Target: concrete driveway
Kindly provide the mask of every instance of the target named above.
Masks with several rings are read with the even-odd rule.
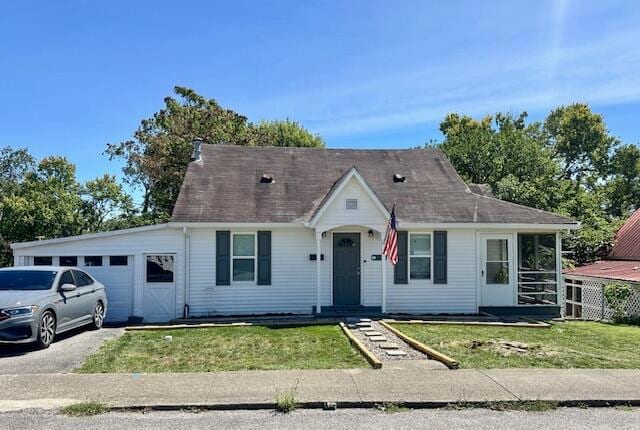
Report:
[[[39,350],[29,345],[14,345],[0,344],[0,374],[28,374],[51,373],[68,373],[80,366],[89,355],[96,350],[107,340],[119,337],[125,332],[123,328],[106,328],[97,331],[81,328],[57,336],[57,340],[47,349]]]

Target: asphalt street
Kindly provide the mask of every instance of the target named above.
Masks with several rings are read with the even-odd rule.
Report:
[[[545,412],[503,412],[480,409],[448,410],[415,410],[393,413],[387,413],[376,410],[363,409],[330,411],[312,410],[298,410],[286,415],[270,411],[230,411],[190,412],[157,412],[111,413],[90,417],[77,418],[64,416],[55,411],[29,410],[0,414],[0,420],[3,428],[20,429],[44,428],[51,429],[107,429],[111,430],[126,429],[156,430],[167,429],[282,429],[379,429],[469,429],[480,430],[487,429],[530,430],[569,428],[573,430],[584,429],[640,429],[640,409],[618,408],[561,408]]]

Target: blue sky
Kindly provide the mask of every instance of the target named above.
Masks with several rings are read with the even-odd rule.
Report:
[[[640,4],[636,1],[389,1],[362,0],[336,1],[141,1],[62,1],[0,3],[0,146],[28,147],[35,155],[62,154],[78,165],[78,176],[84,180],[107,172],[118,173],[120,166],[101,155],[106,143],[128,139],[141,121],[159,109],[175,85],[188,86],[255,121],[289,117],[324,137],[329,147],[404,148],[441,138],[437,125],[446,113],[454,111],[478,117],[500,111],[528,111],[533,119],[542,119],[553,106],[576,101],[589,102],[596,111],[604,114],[610,130],[626,142],[638,143],[640,106]]]

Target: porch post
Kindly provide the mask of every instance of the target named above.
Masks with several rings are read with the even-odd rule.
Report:
[[[556,234],[556,256],[557,296],[557,302],[560,307],[560,315],[564,316],[566,308],[565,302],[562,302],[562,299],[565,295],[565,290],[563,277],[562,258],[562,251],[561,232],[557,231]]]
[[[316,232],[316,293],[316,314],[319,314],[321,311],[321,245],[322,233],[317,231]]]
[[[387,257],[383,255],[382,264],[382,298],[381,309],[382,313],[386,313],[386,298],[387,294],[386,289],[386,273]]]

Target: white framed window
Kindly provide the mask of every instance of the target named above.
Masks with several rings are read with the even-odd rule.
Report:
[[[345,208],[348,210],[357,210],[358,208],[358,200],[356,199],[346,199],[345,202]]]
[[[432,233],[413,233],[409,232],[409,250],[408,267],[410,280],[430,280],[432,276]]]
[[[232,233],[232,280],[235,282],[254,282],[256,269],[257,243],[256,233],[251,232],[249,233]]]

